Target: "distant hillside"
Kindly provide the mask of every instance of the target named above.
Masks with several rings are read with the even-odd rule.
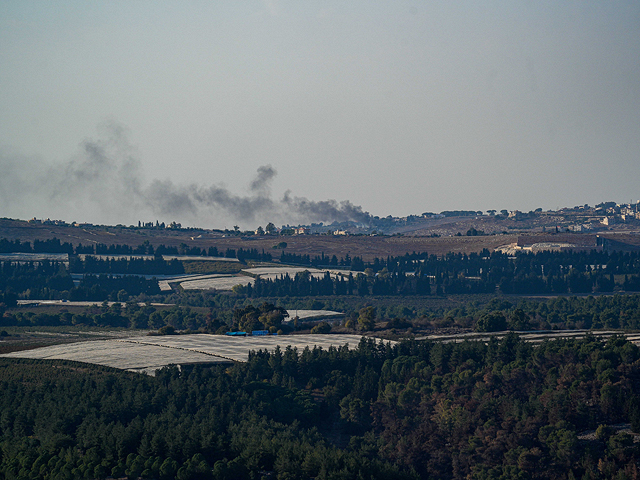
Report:
[[[564,242],[579,245],[592,245],[596,235],[606,240],[605,248],[613,250],[632,250],[640,248],[640,229],[631,223],[621,223],[587,229],[580,232],[566,231],[582,217],[575,215],[558,215],[544,214],[518,216],[486,215],[475,217],[446,217],[423,219],[397,227],[398,233],[391,235],[334,235],[328,234],[296,235],[249,235],[239,232],[227,232],[199,229],[132,228],[120,226],[100,226],[84,225],[80,226],[37,224],[19,220],[0,219],[0,238],[33,242],[56,238],[63,242],[86,245],[96,244],[137,246],[146,242],[156,247],[160,245],[188,248],[192,247],[207,248],[214,246],[223,252],[227,249],[263,249],[278,258],[284,241],[286,253],[315,255],[360,256],[365,262],[377,257],[396,256],[414,252],[425,252],[440,255],[450,252],[461,253],[479,252],[517,243],[520,235],[543,234],[554,236],[557,229]],[[567,236],[576,240],[567,242]]]

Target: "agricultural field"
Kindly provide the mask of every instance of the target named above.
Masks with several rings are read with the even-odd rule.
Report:
[[[305,335],[236,337],[204,334],[195,335],[141,336],[77,342],[18,351],[1,355],[6,358],[26,358],[46,360],[67,360],[113,367],[124,370],[154,375],[155,370],[171,364],[180,365],[198,363],[246,362],[250,351],[264,350],[273,351],[278,345],[283,349],[290,345],[300,351],[307,347],[311,348],[315,346],[326,349],[331,346],[338,347],[348,344],[352,349],[357,345],[362,337],[358,335]]]
[[[0,354],[6,354],[14,352],[31,350],[42,347],[55,346],[60,347],[86,341],[108,340],[126,338],[134,335],[138,336],[147,334],[149,330],[141,330],[133,331],[121,329],[112,330],[103,328],[81,327],[41,327],[29,328],[7,326],[1,329],[7,332],[8,336],[0,336]]]
[[[244,265],[238,261],[234,262],[228,261],[193,261],[183,260],[181,263],[186,274],[199,274],[203,275],[208,274],[236,274],[240,273]]]
[[[167,291],[171,290],[170,284],[178,284],[185,290],[213,290],[228,291],[237,285],[245,286],[253,282],[254,278],[258,277],[273,280],[288,274],[291,277],[295,277],[296,274],[305,271],[310,272],[310,275],[316,278],[322,278],[327,271],[334,277],[338,275],[348,275],[350,272],[344,270],[322,270],[313,268],[293,267],[269,266],[258,267],[243,269],[242,274],[234,275],[218,274],[220,275],[194,275],[161,280],[159,283],[161,291]]]
[[[135,259],[148,260],[152,260],[155,258],[153,255],[139,254],[128,255],[118,254],[79,254],[78,257],[80,260],[84,261],[88,258],[99,260],[130,260]]]
[[[292,321],[296,317],[301,320],[310,320],[335,318],[339,318],[345,315],[343,312],[339,312],[327,310],[317,310],[293,309],[291,310],[287,310],[289,316],[284,322]]]
[[[172,291],[171,283],[179,283],[185,281],[199,279],[206,277],[202,275],[175,275],[173,276],[155,276],[158,280],[159,287],[162,292]]]
[[[20,263],[25,262],[39,262],[46,261],[55,262],[68,263],[69,259],[69,255],[65,253],[64,254],[60,253],[0,253],[0,262],[16,262]]]
[[[152,374],[156,370],[170,364],[210,363],[225,362],[223,358],[182,349],[178,352],[156,346],[133,342],[126,340],[94,340],[39,348],[10,353],[2,356],[9,358],[28,358],[44,360],[67,360],[113,367],[124,370]]]
[[[339,275],[347,276],[352,272],[345,270],[321,269],[300,267],[280,266],[266,266],[264,267],[257,267],[242,270],[244,273],[267,280],[274,280],[286,275],[293,278],[299,273],[306,271],[310,273],[311,277],[318,278],[323,278],[327,270],[333,278]]]
[[[259,267],[243,269],[243,272],[256,277],[259,276],[265,278],[269,278],[273,276],[279,276],[287,274],[292,277],[301,272],[306,271],[312,274],[316,274],[325,275],[323,270],[313,268],[297,267],[263,266],[265,267]]]
[[[50,300],[18,300],[17,304],[22,307],[34,307],[57,306],[65,308],[74,307],[89,307],[103,304],[105,302],[85,301]],[[150,302],[149,305],[156,307],[159,306],[171,306],[169,304]],[[123,303],[119,302],[107,301],[106,306],[112,306],[117,303]],[[147,302],[139,302],[138,305],[143,306],[147,305]]]
[[[185,290],[231,290],[234,286],[239,285],[245,286],[252,282],[253,278],[242,275],[215,275],[211,276],[201,276],[180,282],[180,286]]]
[[[236,258],[217,257],[201,256],[190,256],[184,255],[180,256],[170,255],[162,255],[163,259],[166,261],[176,260],[179,261],[195,261],[218,262],[233,262],[237,263],[240,261]]]
[[[640,345],[640,333],[624,333],[618,330],[591,330],[579,329],[577,330],[532,331],[516,332],[520,338],[526,342],[536,344],[551,340],[566,339],[581,339],[589,335],[605,340],[617,335],[622,335],[629,341],[636,345]],[[421,336],[415,336],[414,341],[425,340],[436,341],[444,343],[458,343],[466,341],[477,341],[488,342],[494,337],[501,340],[507,335],[514,332],[503,331],[490,333],[482,332],[478,332],[447,334],[436,334]]]

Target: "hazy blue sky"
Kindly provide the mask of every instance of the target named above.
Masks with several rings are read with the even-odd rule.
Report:
[[[443,2],[285,1],[246,2],[50,1],[4,0],[0,10],[0,217],[51,216],[68,220],[125,223],[156,219],[208,226],[257,226],[270,220],[295,222],[356,213],[352,205],[319,202],[348,200],[374,215],[403,215],[450,209],[544,209],[610,200],[621,202],[640,199],[640,2],[566,1]]]

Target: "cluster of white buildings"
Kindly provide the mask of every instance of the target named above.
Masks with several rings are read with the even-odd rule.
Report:
[[[610,225],[616,223],[626,223],[631,221],[640,220],[640,200],[638,203],[618,204],[614,207],[608,207],[606,210],[607,215],[602,219],[601,223],[604,225]]]

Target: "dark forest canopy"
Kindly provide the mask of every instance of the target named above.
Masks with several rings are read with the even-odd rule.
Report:
[[[132,275],[118,276],[85,274],[76,286],[67,268],[63,263],[45,260],[37,262],[0,262],[0,290],[9,301],[5,301],[5,306],[14,306],[16,299],[58,299],[90,301],[118,300],[125,301],[131,296],[148,295],[155,295],[160,293],[157,280]]]
[[[154,378],[96,367],[26,360],[0,360],[0,473],[6,478],[60,479],[122,477],[197,479],[257,478],[271,472],[274,478],[409,479],[588,478],[599,479],[636,478],[639,447],[631,435],[610,426],[628,422],[632,432],[640,432],[640,350],[617,336],[604,343],[594,338],[552,341],[535,347],[512,335],[500,341],[452,343],[407,342],[392,346],[364,339],[356,349],[336,348],[298,351],[290,348],[252,354],[247,363],[220,367],[165,368]]]
[[[443,328],[453,328],[459,331],[470,331],[588,329],[607,329],[640,330],[640,295],[614,295],[594,297],[561,297],[549,299],[498,299],[462,302],[453,307],[442,307],[425,302],[422,306],[413,299],[400,298],[398,302],[391,302],[389,298],[374,297],[375,313],[374,323],[366,329],[393,329],[403,333],[436,331]],[[274,298],[250,300],[226,295],[192,295],[185,304],[160,308],[131,301],[109,305],[105,303],[86,308],[82,311],[42,312],[22,308],[6,310],[0,320],[0,327],[66,326],[77,325],[101,327],[118,327],[156,330],[168,325],[177,330],[204,331],[211,333],[222,333],[240,328],[239,319],[248,314],[243,326],[255,323],[257,328],[273,328],[288,331],[296,328],[296,321],[285,326],[280,320],[258,321],[263,313],[274,310],[320,308],[346,312],[344,327],[348,331],[363,329],[358,320],[361,310],[372,305],[349,297],[325,297],[302,300],[284,305],[281,299]],[[301,322],[300,329],[312,328]],[[430,299],[422,296],[421,301]]]

